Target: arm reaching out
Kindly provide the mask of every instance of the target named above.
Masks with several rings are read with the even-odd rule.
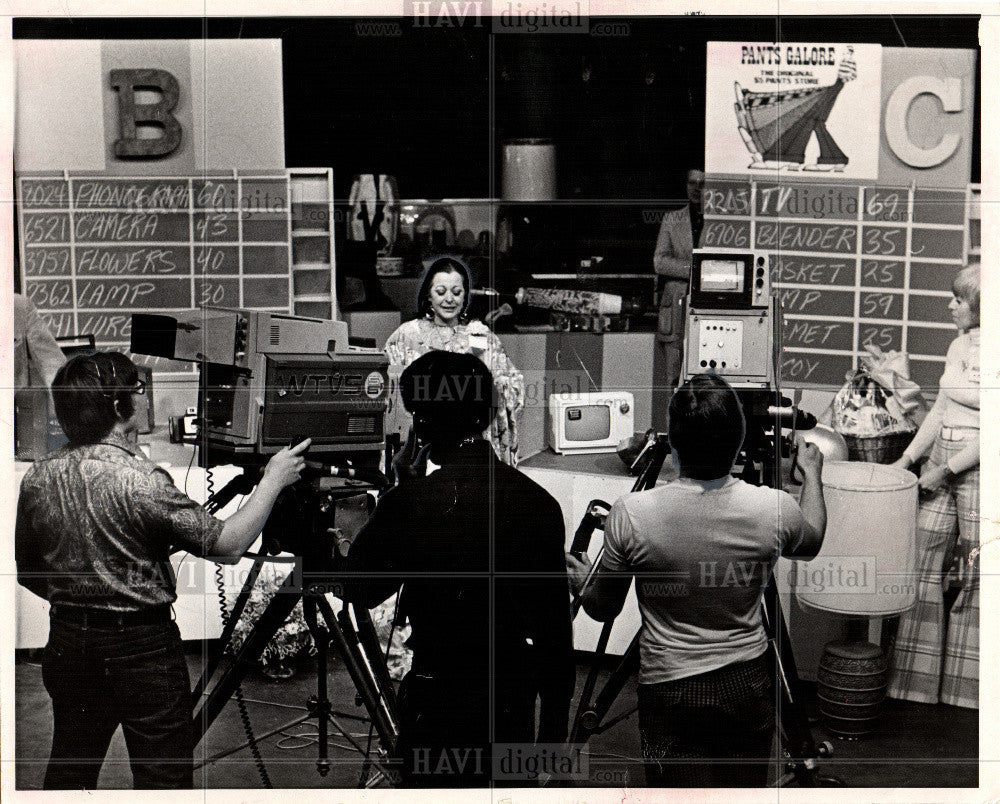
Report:
[[[225,520],[221,534],[215,544],[213,559],[222,563],[235,563],[257,538],[266,522],[276,499],[281,491],[298,480],[305,465],[303,454],[310,446],[312,439],[307,439],[291,448],[285,448],[270,458],[260,482],[242,507]]]
[[[804,477],[799,505],[804,521],[803,531],[798,543],[785,550],[784,555],[789,558],[810,559],[817,555],[822,545],[825,534],[826,520],[826,510],[822,484],[823,456],[818,447],[805,441],[800,437],[798,441],[798,465]]]

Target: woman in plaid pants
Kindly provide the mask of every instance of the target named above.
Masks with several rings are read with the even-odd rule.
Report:
[[[888,692],[891,697],[926,703],[942,703],[978,709],[979,655],[979,507],[980,265],[975,263],[959,272],[953,283],[953,298],[948,306],[960,334],[949,348],[937,400],[915,437],[895,466],[906,469],[929,452],[930,456],[920,475],[921,502],[917,525],[918,554],[917,605],[901,617],[891,659],[891,675]],[[950,555],[960,556],[962,587],[947,613],[943,603],[944,565]]]

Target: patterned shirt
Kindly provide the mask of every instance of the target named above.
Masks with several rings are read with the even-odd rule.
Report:
[[[525,396],[524,378],[507,356],[500,340],[483,322],[476,321],[451,327],[439,325],[425,318],[418,318],[402,324],[387,340],[385,351],[392,365],[406,367],[419,357],[433,350],[472,354],[480,358],[491,372],[503,405],[492,423],[487,435],[498,457],[506,463],[516,466],[518,442],[517,433],[517,420],[524,406]]]
[[[21,483],[15,532],[15,550],[19,583],[56,605],[102,609],[120,612],[141,610],[176,601],[175,578],[169,559],[171,553],[183,549],[202,556],[211,552],[224,525],[178,489],[165,471],[143,456],[132,444],[113,434],[96,444],[60,448],[34,463]]]

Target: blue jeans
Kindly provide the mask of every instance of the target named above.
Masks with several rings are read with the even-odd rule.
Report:
[[[43,681],[53,703],[54,727],[52,750],[44,782],[45,789],[95,789],[106,752],[118,725],[123,727],[135,789],[171,789],[192,787],[193,764],[190,683],[178,629],[174,621],[115,629],[86,627],[52,617],[42,663]]]

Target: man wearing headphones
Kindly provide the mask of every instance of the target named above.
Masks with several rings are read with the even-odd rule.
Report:
[[[43,682],[52,700],[54,723],[52,750],[44,782],[45,789],[94,789],[113,734],[121,723],[128,750],[135,788],[190,788],[193,772],[190,685],[179,632],[170,612],[177,593],[169,555],[181,549],[225,563],[235,562],[257,538],[279,492],[299,478],[309,440],[272,456],[257,487],[241,508],[223,523],[179,491],[165,471],[146,458],[137,448],[134,394],[145,392],[133,363],[123,354],[111,352],[75,357],[59,370],[52,384],[56,415],[70,443],[35,462],[22,481],[14,539],[19,583],[51,603],[49,638],[42,659]]]
[[[353,542],[346,567],[347,599],[370,607],[388,598],[404,583],[404,608],[412,627],[413,665],[400,687],[400,735],[396,755],[401,764],[401,785],[409,787],[466,787],[490,784],[492,743],[515,743],[527,754],[535,742],[535,700],[540,697],[538,743],[561,743],[566,739],[569,704],[575,682],[569,590],[563,557],[564,529],[560,506],[542,487],[498,459],[483,434],[495,414],[498,396],[489,369],[474,355],[432,351],[415,360],[401,375],[400,390],[405,407],[415,419],[397,467],[398,485],[381,496],[373,516]],[[427,459],[441,468],[426,475]]]

